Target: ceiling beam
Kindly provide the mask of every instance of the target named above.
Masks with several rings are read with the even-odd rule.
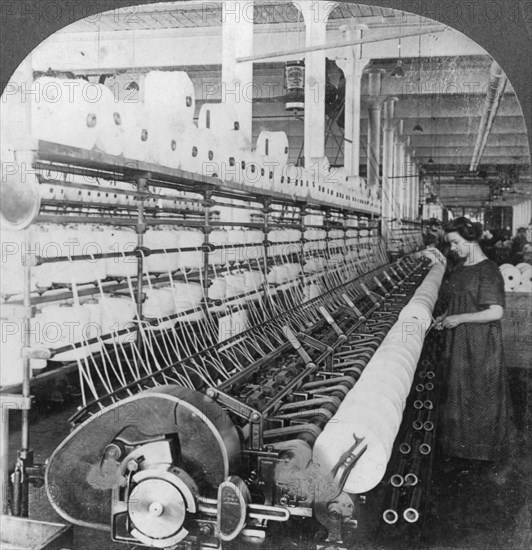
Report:
[[[56,70],[99,71],[114,71],[122,69],[147,67],[174,68],[190,65],[215,65],[221,63],[221,26],[153,29],[129,29],[124,23],[124,30],[100,31],[97,24],[92,32],[76,32],[76,22],[61,32],[50,36],[32,52],[33,69],[45,71],[50,67]],[[428,57],[475,55],[485,55],[485,51],[473,41],[457,31],[450,29],[445,32],[421,37],[421,49],[417,36],[402,39],[401,48],[403,57],[423,56]],[[287,33],[285,24],[255,25],[254,55],[280,50],[280,43],[284,49],[295,49],[301,45],[301,34],[299,28]],[[371,28],[365,35],[367,39],[379,38],[380,42],[364,45],[362,55],[371,59],[385,59],[397,57],[398,39],[388,37],[397,35],[397,29],[386,26],[382,28]],[[338,42],[341,37],[336,25],[327,32],[327,42]],[[302,58],[301,54],[280,58],[281,61]]]

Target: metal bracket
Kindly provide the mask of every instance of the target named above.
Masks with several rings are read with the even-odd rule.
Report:
[[[347,451],[343,453],[338,462],[334,467],[331,473],[335,479],[339,473],[338,483],[340,491],[344,489],[343,488],[351,471],[359,459],[367,449],[367,444],[364,443],[365,437],[359,438],[353,432],[353,437],[355,441],[351,447]]]
[[[250,423],[250,445],[252,449],[260,449],[262,446],[263,436],[263,416],[260,412],[246,404],[216,388],[209,388],[206,392],[207,396],[217,402],[217,403],[226,407],[236,415],[249,421]]]
[[[22,357],[24,358],[33,359],[48,360],[52,357],[51,350],[47,348],[43,348],[23,347],[21,353]]]

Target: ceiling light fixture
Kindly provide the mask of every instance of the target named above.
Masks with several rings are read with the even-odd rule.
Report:
[[[399,38],[398,45],[398,58],[397,63],[392,72],[390,76],[397,78],[402,78],[405,76],[405,72],[403,66],[402,67],[401,52],[401,38]]]
[[[418,72],[418,89],[419,99],[417,103],[417,122],[413,129],[413,133],[423,133],[424,130],[419,121],[420,119],[420,105],[422,98],[421,74],[422,65],[421,62],[421,34],[419,35],[418,56],[419,69]]]

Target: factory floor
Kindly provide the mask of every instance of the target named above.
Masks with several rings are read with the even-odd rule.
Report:
[[[517,462],[506,483],[500,486],[488,480],[486,468],[481,464],[457,462],[445,464],[435,456],[429,497],[419,522],[410,525],[403,521],[391,526],[385,524],[380,517],[382,506],[370,493],[366,513],[374,516],[365,523],[361,520],[353,548],[377,550],[435,549],[492,549],[516,550],[532,548],[532,436],[532,370],[510,369],[510,378],[520,436],[520,450]],[[61,404],[38,404],[32,412],[31,442],[36,462],[44,462],[69,431],[68,419],[75,409],[78,400],[75,396]],[[294,548],[294,550],[316,548],[316,537],[311,537],[305,529],[295,532],[285,528],[277,537],[268,539],[261,545],[251,544],[238,547],[266,550]],[[127,546],[111,543],[108,533],[75,526],[72,550],[124,550]],[[30,517],[35,519],[60,522],[64,521],[49,504],[44,487],[31,486],[29,503]],[[10,463],[14,460],[20,439],[20,433],[17,418],[12,418],[10,439]]]

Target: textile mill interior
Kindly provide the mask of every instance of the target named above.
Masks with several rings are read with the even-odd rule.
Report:
[[[21,58],[2,53],[2,94],[0,98],[0,298],[1,504],[0,549],[69,550],[155,548],[171,550],[316,549],[523,549],[532,547],[532,176],[530,156],[530,100],[515,72],[525,54],[515,44],[531,45],[530,18],[520,2],[479,2],[466,10],[444,2],[339,2],[256,0],[143,2],[104,0],[93,5],[75,0],[31,8],[21,1],[3,8],[2,26],[20,34]],[[465,19],[475,28],[491,21],[495,36],[509,20],[517,31],[506,41],[515,48],[505,56],[463,31]],[[28,36],[43,23],[46,34],[33,43]]]

